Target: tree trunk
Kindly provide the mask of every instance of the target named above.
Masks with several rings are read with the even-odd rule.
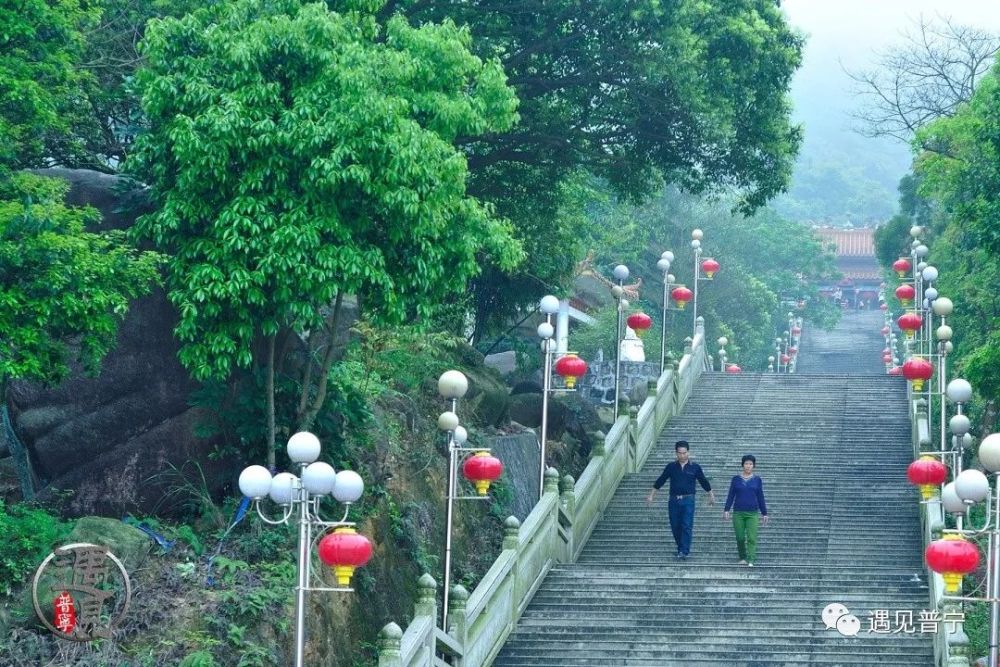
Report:
[[[319,371],[317,387],[315,397],[305,413],[300,416],[298,430],[308,430],[313,424],[325,400],[328,384],[330,370],[333,362],[336,349],[336,332],[342,304],[342,293],[338,293],[335,303],[327,324],[327,333],[328,337],[327,346]],[[310,388],[303,386],[303,392],[308,392]]]
[[[276,426],[275,403],[275,355],[276,335],[270,335],[267,340],[268,348],[267,359],[266,397],[267,401],[267,427],[268,431],[267,462],[268,468],[272,471],[276,469]]]

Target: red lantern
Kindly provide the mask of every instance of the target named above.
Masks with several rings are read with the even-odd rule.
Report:
[[[742,369],[738,365],[732,364],[726,367],[725,372],[729,374],[737,374],[741,373]]]
[[[793,346],[787,349],[787,351],[789,355],[794,357],[797,353],[797,348]]]
[[[372,555],[372,546],[369,540],[351,527],[341,526],[322,538],[318,545],[318,555],[323,563],[333,568],[338,586],[349,586],[355,569],[366,564]]]
[[[786,365],[791,361],[791,357],[787,354],[783,354],[782,356],[781,354],[780,360],[781,364]]]
[[[912,303],[915,293],[913,286],[906,284],[899,286],[895,291],[896,296],[901,302],[903,306],[908,306]]]
[[[953,594],[958,592],[961,584],[962,576],[974,572],[979,565],[980,557],[978,548],[973,544],[957,534],[946,534],[941,539],[933,541],[925,550],[925,559],[929,568],[943,576],[946,593]]]
[[[887,372],[888,375],[893,376],[898,376],[902,375],[902,371],[901,367],[897,366],[892,366]]]
[[[892,358],[890,354],[884,354],[882,357],[883,363],[888,364],[892,362]]]
[[[884,312],[888,310],[888,308],[887,304],[883,302],[879,305],[880,310]]]
[[[712,279],[715,273],[719,271],[720,265],[717,261],[711,258],[706,258],[702,263],[701,267],[704,272],[709,279]]]
[[[897,324],[901,330],[905,331],[907,338],[913,339],[915,332],[922,326],[922,318],[915,313],[906,313],[897,318]]]
[[[890,355],[892,351],[891,350],[891,349],[887,347],[882,350],[882,354],[885,355]]]
[[[892,268],[900,278],[904,278],[910,271],[912,267],[911,263],[906,258],[900,258],[893,263]]]
[[[920,357],[912,357],[905,361],[902,367],[902,373],[906,379],[912,382],[914,391],[921,391],[926,380],[930,379],[933,374],[934,369],[932,364],[927,360]]]
[[[792,335],[795,336],[799,336],[801,333],[801,328],[797,326],[793,326],[791,330]]]
[[[67,635],[71,635],[76,625],[75,603],[71,594],[67,591],[63,591],[55,598],[53,616],[54,621],[53,625],[60,632]]]
[[[641,312],[630,315],[627,319],[627,325],[636,332],[637,336],[641,338],[647,329],[648,330],[652,325],[652,321],[651,317]]]
[[[673,299],[677,302],[679,309],[684,309],[686,303],[692,300],[693,296],[693,292],[689,289],[682,285],[681,285],[672,290],[671,295]]]
[[[887,336],[889,335],[891,330],[888,326],[884,326],[880,331],[883,336]]]
[[[910,483],[919,486],[923,500],[929,500],[934,497],[935,488],[944,483],[947,478],[948,469],[942,462],[931,456],[924,456],[908,465],[907,476]]]
[[[485,451],[478,451],[467,459],[463,465],[463,473],[466,478],[475,485],[478,494],[483,496],[487,494],[490,484],[502,475],[503,467],[501,461]]]
[[[559,359],[555,365],[555,369],[556,373],[563,377],[565,381],[566,387],[570,389],[574,388],[577,379],[585,375],[587,371],[587,363],[575,354],[566,354]]]

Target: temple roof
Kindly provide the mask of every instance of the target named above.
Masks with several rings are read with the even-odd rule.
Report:
[[[873,234],[874,230],[870,228],[850,229],[827,227],[813,228],[814,233],[825,242],[833,242],[836,246],[836,253],[838,257],[875,257],[875,251]]]

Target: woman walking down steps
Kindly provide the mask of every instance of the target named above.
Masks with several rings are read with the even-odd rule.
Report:
[[[733,476],[724,509],[723,517],[725,521],[732,517],[740,564],[752,567],[755,563],[758,531],[759,524],[766,526],[769,520],[763,490],[762,479],[754,473],[756,458],[751,454],[745,454],[741,461],[742,469],[741,473]]]

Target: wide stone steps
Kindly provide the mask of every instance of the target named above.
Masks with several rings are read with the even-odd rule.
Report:
[[[494,664],[505,667],[582,667],[586,666],[727,667],[932,667],[932,633],[870,632],[873,613],[910,613],[916,628],[930,601],[919,524],[919,494],[905,479],[912,454],[903,380],[886,376],[881,361],[881,315],[877,312],[849,313],[833,333],[805,327],[796,374],[704,374],[682,413],[669,422],[641,470],[624,478],[574,564],[557,565],[548,573]],[[704,491],[698,489],[692,556],[677,561],[667,517],[668,489],[662,489],[650,507],[644,499],[665,465],[674,460],[673,443],[681,439],[691,442],[691,457],[704,468],[719,502],[711,507]],[[771,516],[770,525],[760,528],[757,567],[738,566],[731,522],[722,519],[722,505],[743,453],[756,455]],[[820,613],[830,603],[844,604],[862,625],[857,636],[847,636],[825,626]]]

